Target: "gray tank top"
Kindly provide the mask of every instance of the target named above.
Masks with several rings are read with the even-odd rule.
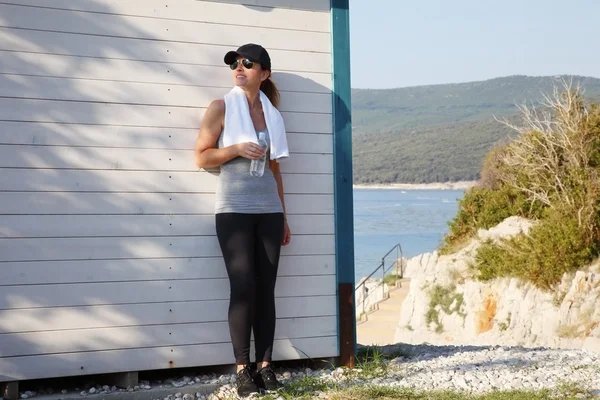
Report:
[[[263,177],[256,177],[249,175],[251,160],[241,157],[237,157],[222,165],[217,187],[215,213],[246,213],[250,214],[269,213],[279,213],[284,211],[278,194],[276,181],[269,165],[269,156],[267,153],[267,160]],[[218,148],[224,147],[222,132],[218,140]],[[270,145],[270,136],[266,130],[266,142]]]

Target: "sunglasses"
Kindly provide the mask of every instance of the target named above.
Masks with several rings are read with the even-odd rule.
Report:
[[[230,63],[230,69],[233,70],[237,69],[238,66],[240,62],[241,62],[244,68],[248,69],[252,69],[254,65],[254,62],[250,60],[245,58],[246,59],[238,60],[234,61],[231,65]]]

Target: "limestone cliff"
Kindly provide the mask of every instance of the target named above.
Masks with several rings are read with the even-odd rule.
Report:
[[[484,283],[473,279],[469,265],[473,263],[476,250],[484,239],[496,240],[528,231],[533,222],[517,217],[510,217],[494,228],[479,231],[477,236],[463,249],[455,254],[439,256],[436,252],[424,254],[407,260],[405,276],[411,278],[410,290],[401,310],[401,317],[395,335],[395,342],[414,343],[488,345],[515,345],[528,347],[581,348],[600,351],[600,270],[597,263],[570,275],[565,274],[558,288],[553,292],[545,292],[517,279],[504,278]]]

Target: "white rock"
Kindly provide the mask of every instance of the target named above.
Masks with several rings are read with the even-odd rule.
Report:
[[[486,345],[492,344],[538,346],[558,348],[590,348],[600,352],[600,323],[585,340],[558,337],[557,330],[563,326],[576,325],[582,318],[582,312],[593,322],[600,322],[600,307],[595,306],[600,290],[600,273],[580,271],[572,275],[565,275],[555,293],[565,295],[561,307],[555,307],[553,294],[541,291],[516,279],[497,279],[490,282],[480,282],[468,279],[463,283],[456,284],[456,292],[463,295],[463,310],[467,315],[466,319],[456,314],[449,315],[439,312],[444,329],[441,335],[434,332],[427,325],[425,317],[429,307],[429,289],[435,285],[447,286],[455,283],[451,277],[458,272],[462,273],[471,261],[480,242],[474,239],[467,247],[455,254],[441,256],[436,252],[421,255],[407,260],[407,276],[411,277],[409,292],[403,303],[394,341],[415,344],[420,343]],[[496,240],[529,230],[533,223],[521,218],[511,217],[492,229],[478,231],[479,238]]]
[[[91,394],[95,394],[96,392],[96,388],[93,387],[89,389],[89,393]]]

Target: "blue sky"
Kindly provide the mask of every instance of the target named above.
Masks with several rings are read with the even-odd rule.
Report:
[[[600,0],[354,0],[350,0],[351,60],[352,88],[386,88],[474,81],[517,74],[534,76],[568,74],[600,77]]]

